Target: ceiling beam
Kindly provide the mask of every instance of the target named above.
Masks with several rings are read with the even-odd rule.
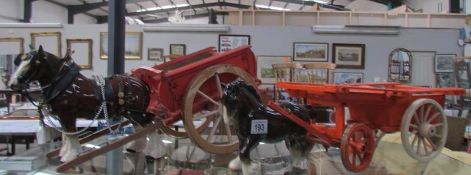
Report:
[[[152,14],[166,12],[171,12],[177,10],[186,10],[194,8],[201,8],[219,6],[225,6],[239,8],[246,9],[251,7],[247,5],[242,5],[226,2],[215,2],[213,3],[197,4],[195,5],[183,7],[172,8],[155,10],[139,12],[131,12],[126,15],[129,16],[134,16],[148,14]]]
[[[108,5],[108,2],[106,1],[101,1],[103,2],[90,3],[79,5],[69,5],[67,6],[68,10],[72,10],[75,14],[80,13],[81,13],[92,10],[102,7],[104,7]],[[150,0],[126,0],[126,3],[134,3],[148,1]]]
[[[211,7],[224,6],[238,8],[243,9],[247,9],[251,7],[252,6],[247,5],[231,3],[227,2],[215,2],[213,3],[197,4],[190,6],[174,8],[163,9],[157,10],[148,11],[138,12],[130,12],[125,15],[128,16],[137,16],[149,14],[164,13],[172,12],[178,9],[179,10],[186,10],[194,8],[194,9],[201,8]],[[97,18],[97,23],[106,23],[107,18],[105,17],[107,16],[100,16],[98,17]]]
[[[157,23],[168,22],[168,18],[159,18],[159,19],[143,20],[144,23]],[[182,16],[186,18],[184,19],[193,18],[208,17],[209,15],[209,13],[202,13],[200,14],[186,15]],[[227,14],[226,12],[214,12],[218,15],[222,15]]]

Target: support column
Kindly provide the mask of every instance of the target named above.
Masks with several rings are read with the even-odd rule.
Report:
[[[23,19],[20,21],[23,22],[27,23],[31,22],[32,10],[32,2],[35,0],[24,0],[24,12]]]
[[[122,0],[109,0],[108,4],[109,8],[108,23],[108,75],[123,74],[124,72],[125,33],[125,5],[126,1]],[[122,147],[121,147],[107,153],[107,175],[123,175],[123,162],[124,156]],[[109,140],[113,140],[118,136],[109,135]]]
[[[121,0],[110,0],[108,6],[109,4],[108,27],[108,75],[119,74],[124,74],[124,69],[125,37],[125,1]]]

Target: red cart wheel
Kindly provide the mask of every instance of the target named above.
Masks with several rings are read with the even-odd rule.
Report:
[[[237,134],[234,130],[238,129],[231,123],[225,120],[222,103],[220,101],[223,91],[221,84],[227,84],[238,79],[243,80],[250,85],[256,87],[256,83],[252,75],[251,75],[241,68],[231,65],[227,65],[216,65],[208,68],[200,72],[191,82],[188,87],[187,93],[184,99],[184,119],[183,117],[184,126],[190,137],[193,142],[205,151],[216,154],[226,154],[234,152],[238,149],[238,141]],[[207,121],[211,121],[211,127],[207,127],[208,129],[202,132],[197,130],[196,120],[204,119]]]
[[[342,137],[340,148],[342,161],[347,170],[354,172],[360,172],[366,169],[369,165],[372,159],[376,144],[375,143],[375,135],[372,129],[370,129],[367,125],[360,123],[352,123],[354,124],[349,124]]]
[[[447,121],[443,110],[440,104],[438,104],[435,100],[431,99],[422,98],[414,101],[408,108],[404,114],[401,125],[401,138],[404,149],[411,157],[419,161],[429,161],[438,155],[445,144],[447,135]]]

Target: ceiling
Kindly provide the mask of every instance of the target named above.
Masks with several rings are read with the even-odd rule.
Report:
[[[183,11],[183,16],[188,19],[197,17],[208,16],[210,9],[219,10],[228,10],[247,9],[254,6],[259,9],[278,10],[291,10],[312,11],[316,8],[328,10],[349,10],[344,7],[355,0],[126,0],[126,16],[138,19],[147,23],[167,21],[168,17],[174,14],[175,10]],[[46,1],[68,8],[69,15],[73,15],[82,13],[96,18],[99,24],[107,21],[108,9],[107,0],[46,0]],[[387,0],[369,0],[385,4],[387,4]]]

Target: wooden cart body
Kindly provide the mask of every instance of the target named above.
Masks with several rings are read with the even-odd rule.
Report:
[[[183,56],[171,61],[151,67],[141,67],[133,70],[132,75],[137,77],[144,81],[148,84],[151,93],[150,98],[150,103],[147,110],[157,116],[163,117],[165,124],[169,125],[181,119],[182,111],[184,104],[184,98],[188,90],[188,86],[198,73],[214,65],[231,65],[242,69],[254,77],[256,77],[256,62],[255,57],[249,46],[244,46],[226,52],[220,53],[215,52],[213,47],[204,49],[189,55]],[[217,92],[215,86],[208,85],[202,88],[202,91],[212,94],[212,92]],[[220,81],[229,81],[236,78],[232,76],[223,76]],[[201,110],[202,105],[196,105],[194,108],[195,111]]]
[[[430,133],[435,134],[435,124],[446,125],[446,121],[442,108],[444,105],[445,95],[464,95],[464,89],[460,88],[432,88],[404,85],[397,83],[372,83],[350,84],[315,84],[284,82],[277,82],[276,87],[286,90],[291,97],[302,98],[306,104],[313,105],[335,107],[335,123],[328,123],[304,122],[292,114],[282,109],[274,103],[270,103],[269,106],[281,113],[292,121],[303,127],[319,142],[325,145],[341,147],[342,156],[342,160],[347,169],[356,172],[364,170],[372,159],[358,158],[361,164],[357,165],[358,163],[355,157],[349,161],[351,155],[355,156],[363,151],[371,157],[375,147],[371,142],[377,142],[379,138],[370,138],[375,133],[372,131],[387,133],[401,131],[401,135],[404,146],[406,150],[414,159],[427,161],[436,156],[436,152],[439,152],[444,143],[443,140],[434,145],[431,138],[425,141],[424,136],[415,136],[424,140],[421,146],[419,141],[416,151],[414,143],[417,138],[413,138],[410,145],[410,140],[409,136],[418,133],[426,135]],[[362,132],[362,139],[356,139],[350,140],[358,131]],[[433,148],[430,150],[426,150],[429,146]],[[415,131],[412,127],[420,128]],[[419,150],[423,146],[425,150]]]

